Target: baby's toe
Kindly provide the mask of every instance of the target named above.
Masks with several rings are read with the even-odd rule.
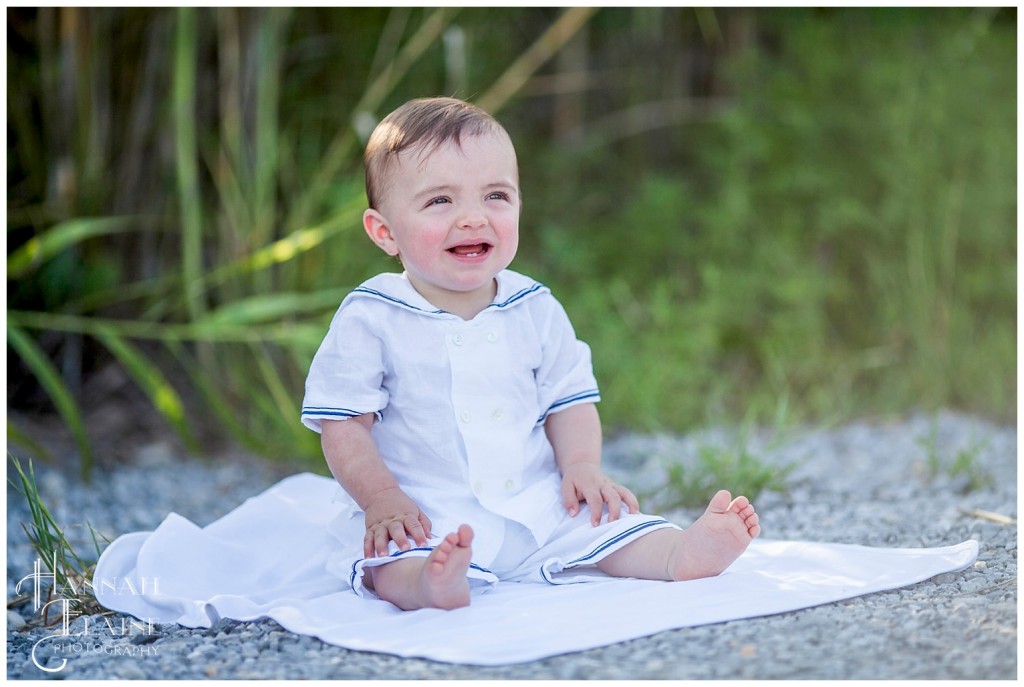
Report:
[[[730,510],[736,513],[741,513],[745,510],[752,507],[752,506],[746,496],[738,496],[730,503]]]

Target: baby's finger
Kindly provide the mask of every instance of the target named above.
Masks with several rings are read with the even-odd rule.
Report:
[[[419,515],[419,521],[423,529],[426,538],[430,539],[432,528],[432,524],[429,518],[425,514],[421,512]]]
[[[637,498],[632,491],[627,488],[620,485],[616,485],[617,490],[621,496],[623,501],[627,506],[630,513],[639,513],[639,503]]]
[[[608,484],[603,487],[601,492],[608,509],[608,522],[617,520],[621,516],[622,499],[614,484]]]
[[[410,547],[404,523],[397,521],[392,521],[387,524],[387,529],[390,539],[394,541],[401,551],[405,551]],[[385,548],[385,553],[383,555],[387,553]]]
[[[376,556],[381,557],[387,556],[388,552],[388,543],[390,539],[386,526],[382,524],[373,527],[373,540],[374,546],[373,550]]]
[[[562,501],[565,508],[571,516],[575,516],[579,511],[579,497],[575,485],[567,480],[563,480],[561,487]]]
[[[364,537],[364,558],[370,558],[374,557],[375,546],[374,539],[374,532],[368,529]]]
[[[404,524],[405,530],[413,539],[417,545],[422,545],[426,543],[427,539],[419,519],[412,515],[409,515]]]
[[[585,494],[586,501],[591,515],[591,521],[593,526],[597,526],[601,520],[604,504],[604,500],[599,489],[594,489]]]

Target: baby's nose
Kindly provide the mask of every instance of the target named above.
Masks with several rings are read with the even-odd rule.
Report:
[[[477,209],[468,210],[457,220],[457,224],[460,228],[469,229],[476,229],[483,226],[487,223],[486,216]]]

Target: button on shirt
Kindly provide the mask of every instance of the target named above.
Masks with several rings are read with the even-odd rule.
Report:
[[[496,299],[470,322],[436,308],[415,291],[404,274],[380,274],[361,285],[344,299],[310,367],[302,413],[303,424],[318,432],[324,419],[338,420],[376,412],[372,434],[383,459],[404,490],[432,520],[434,533],[442,535],[464,522],[499,534],[474,540],[475,559],[487,560],[488,549],[499,547],[505,517],[525,525],[541,545],[565,514],[560,495],[560,476],[543,426],[548,414],[579,404],[600,400],[587,345],[577,339],[563,308],[544,285],[508,269],[499,274]]]

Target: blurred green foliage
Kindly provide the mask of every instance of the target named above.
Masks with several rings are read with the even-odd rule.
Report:
[[[8,406],[38,408],[41,388],[76,435],[84,465],[89,454],[88,411],[104,399],[82,398],[83,379],[112,360],[197,448],[211,427],[269,455],[321,462],[317,438],[297,422],[305,371],[338,301],[366,276],[397,268],[362,235],[361,143],[373,122],[410,97],[452,93],[487,105],[505,123],[518,147],[525,202],[518,269],[550,284],[593,349],[608,430],[689,429],[710,422],[811,422],[952,406],[1010,422],[1016,397],[1016,12],[1012,9],[848,9],[572,8],[158,9],[14,8],[8,10]]]
[[[675,508],[696,508],[705,507],[709,499],[724,485],[728,485],[732,493],[747,495],[749,499],[756,500],[766,491],[784,492],[786,488],[786,479],[796,466],[792,464],[773,466],[756,457],[745,447],[726,448],[713,446],[700,446],[695,461],[689,465],[675,457],[666,459],[667,485],[651,493],[642,495],[643,500],[659,512]]]
[[[746,52],[729,65],[736,99],[717,119],[688,126],[686,164],[606,171],[615,164],[606,157],[547,159],[562,179],[531,205],[541,207],[532,262],[568,304],[580,334],[592,344],[603,391],[602,414],[613,426],[671,429],[741,418],[769,424],[781,413],[793,421],[817,421],[954,406],[1010,422],[1015,410],[1016,119],[1013,27],[993,27],[990,14],[852,10],[758,14],[780,28],[777,49]]]

